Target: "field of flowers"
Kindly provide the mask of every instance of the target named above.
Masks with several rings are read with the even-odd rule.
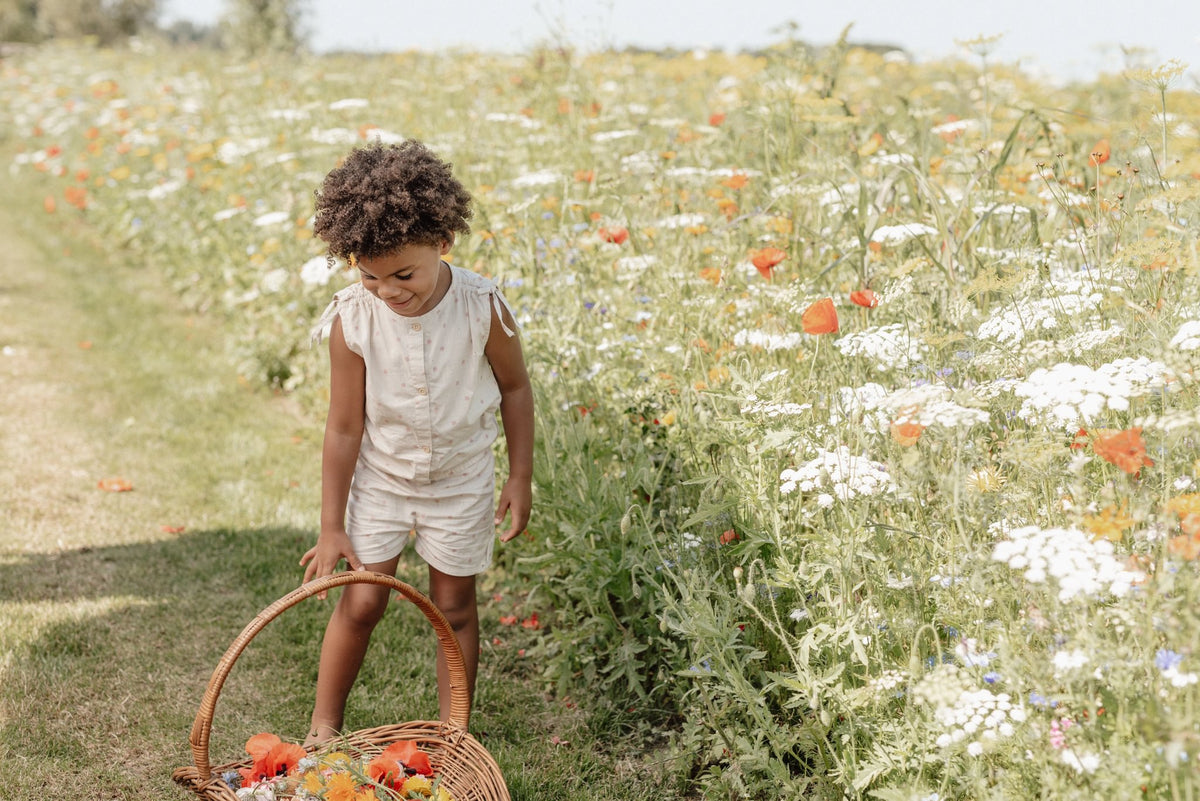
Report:
[[[663,735],[704,798],[1057,799],[1200,798],[1200,251],[1200,98],[1182,63],[1128,69],[1064,88],[985,61],[982,39],[957,60],[921,65],[841,46],[816,55],[788,42],[757,56],[582,54],[550,49],[507,57],[452,53],[228,63],[209,53],[45,47],[0,61],[0,136],[10,178],[40,186],[32,213],[84,218],[138,270],[159,271],[191,310],[228,321],[230,357],[246,377],[297,397],[320,425],[326,366],[308,331],[333,291],[354,278],[312,238],[312,190],[347,150],[370,139],[420,138],[451,161],[478,202],[472,235],[456,244],[451,260],[496,278],[518,311],[540,410],[534,517],[525,541],[500,553],[500,580],[521,590],[521,607],[502,610],[556,691],[611,719],[621,735]]]

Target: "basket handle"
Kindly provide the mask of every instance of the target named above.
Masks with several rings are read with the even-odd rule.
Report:
[[[199,778],[207,782],[211,776],[209,744],[215,707],[225,680],[237,659],[253,638],[269,623],[285,611],[311,596],[348,584],[361,583],[389,586],[418,607],[433,627],[445,656],[450,678],[450,710],[448,724],[466,731],[469,723],[470,705],[465,666],[461,648],[450,624],[429,598],[410,585],[386,574],[366,571],[342,571],[303,584],[261,611],[243,630],[225,652],[212,675],[192,727],[189,739]]]

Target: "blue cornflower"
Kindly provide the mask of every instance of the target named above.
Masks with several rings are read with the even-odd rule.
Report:
[[[1176,669],[1181,663],[1183,659],[1182,655],[1172,650],[1164,649],[1160,649],[1156,652],[1155,661],[1155,665],[1162,671],[1166,671]]]

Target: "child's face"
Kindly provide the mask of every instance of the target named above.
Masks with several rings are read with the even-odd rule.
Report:
[[[439,246],[423,245],[410,245],[386,255],[371,259],[358,259],[358,266],[363,286],[374,295],[382,300],[395,312],[403,316],[417,316],[428,312],[439,302],[445,288],[439,279],[441,274],[441,257],[449,252],[452,243],[448,242]]]

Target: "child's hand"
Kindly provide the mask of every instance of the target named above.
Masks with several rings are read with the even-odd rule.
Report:
[[[345,531],[322,531],[316,544],[303,555],[299,564],[306,567],[302,583],[307,583],[313,579],[331,575],[336,569],[343,557],[351,570],[365,570],[362,562],[355,554]],[[326,599],[327,593],[323,591],[316,596],[322,600]]]
[[[509,528],[500,534],[501,542],[508,542],[524,531],[530,517],[531,503],[531,482],[510,478],[505,484],[500,495],[495,516],[495,526],[501,526],[507,513],[511,515]]]

